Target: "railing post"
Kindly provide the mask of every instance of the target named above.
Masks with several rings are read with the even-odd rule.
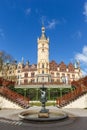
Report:
[[[48,100],[50,100],[50,88],[48,88]]]
[[[38,89],[37,87],[36,99],[37,101],[38,99]]]

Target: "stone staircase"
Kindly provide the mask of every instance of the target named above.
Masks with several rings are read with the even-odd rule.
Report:
[[[14,82],[5,80],[1,78],[0,79],[0,96],[9,101],[12,103],[13,103],[21,107],[21,108],[25,108],[25,109],[29,108],[29,98],[25,97],[20,94],[19,94],[16,92],[12,90],[7,86],[12,85],[14,85]],[[7,105],[8,105],[8,104],[7,103]]]
[[[83,101],[85,103],[87,99],[87,76],[83,78],[82,78],[77,81],[73,81],[71,84],[73,88],[74,86],[74,90],[73,91],[66,94],[61,97],[58,97],[56,101],[56,105],[60,108],[65,107],[81,107],[79,108],[84,107],[86,107],[87,104],[85,104],[81,106],[81,102]],[[83,99],[84,96],[84,101]],[[79,105],[76,105],[77,104]]]
[[[25,109],[29,108],[29,99],[23,96],[22,95],[15,92],[11,90],[7,87],[2,86],[0,89],[0,95],[5,98],[11,102],[12,102],[18,105],[23,108],[27,108]]]

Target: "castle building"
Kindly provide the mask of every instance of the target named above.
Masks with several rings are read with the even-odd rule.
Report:
[[[11,80],[15,80],[17,84],[21,85],[22,84],[39,83],[61,83],[61,82],[65,83],[69,83],[74,80],[77,80],[82,77],[82,73],[81,71],[80,64],[77,62],[74,63],[76,64],[69,63],[67,66],[63,61],[59,64],[54,61],[49,61],[49,37],[48,39],[45,32],[45,28],[46,27],[42,26],[41,31],[41,35],[37,40],[37,64],[32,64],[31,66],[29,62],[26,62],[26,64],[24,64],[23,59],[22,57],[22,61],[19,63],[14,65],[12,64],[8,65],[8,68],[3,72],[4,69],[0,72],[0,77],[4,77],[6,75],[3,73],[7,71],[7,78]],[[4,66],[2,67],[4,68]],[[5,67],[6,69],[6,66]]]

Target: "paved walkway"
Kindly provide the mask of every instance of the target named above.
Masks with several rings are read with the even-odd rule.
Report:
[[[66,112],[75,116],[75,120],[63,121],[56,122],[46,123],[48,124],[44,123],[25,123],[21,122],[18,116],[19,113],[23,111],[26,111],[26,109],[4,109],[0,110],[0,130],[26,130],[24,129],[29,130],[87,130],[87,111],[86,109],[72,108],[67,109],[67,108],[65,109],[61,109],[61,110]],[[52,106],[48,107],[47,108],[47,109],[51,109],[56,111],[60,110],[56,107]],[[28,109],[32,110],[32,108],[35,110],[42,109],[39,107],[31,107]],[[15,124],[15,128],[14,126]]]
[[[32,109],[35,110],[40,110],[41,108],[42,107],[33,106],[35,107],[31,107],[28,109],[4,109],[0,110],[0,118],[3,118],[1,117],[14,120],[19,120],[18,114],[23,111],[32,110]],[[52,109],[56,111],[61,110],[74,115],[77,117],[87,117],[87,109],[73,108],[64,108],[60,109],[56,107],[52,106],[46,107],[48,109]]]

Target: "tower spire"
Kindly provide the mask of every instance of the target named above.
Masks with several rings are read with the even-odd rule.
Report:
[[[44,22],[42,20],[42,26],[41,31],[42,33],[40,39],[47,39],[45,32]]]
[[[46,37],[45,34],[45,29],[44,22],[44,18],[42,18],[42,29],[41,27],[42,33],[42,37]]]

